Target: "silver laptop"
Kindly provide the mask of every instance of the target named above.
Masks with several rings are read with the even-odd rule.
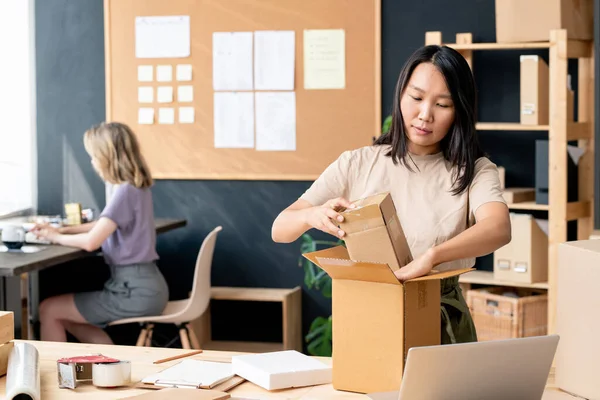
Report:
[[[400,392],[373,393],[368,396],[378,400],[455,400],[538,400],[542,397],[559,340],[558,334],[525,338],[447,345],[416,347],[409,349]]]

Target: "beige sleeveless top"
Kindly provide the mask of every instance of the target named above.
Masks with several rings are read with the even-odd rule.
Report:
[[[390,192],[401,224],[413,256],[418,257],[431,247],[453,238],[475,223],[475,212],[483,204],[490,202],[500,202],[505,203],[502,194],[497,166],[484,156],[476,161],[475,176],[468,190],[458,195],[451,195],[453,169],[440,153],[422,156],[411,155],[414,164],[409,160],[413,173],[403,164],[394,165],[391,158],[385,156],[390,146],[368,146],[359,149],[345,152],[325,170],[322,174],[301,197],[313,205],[320,205],[333,198],[343,197],[351,201],[382,192]],[[446,263],[435,268],[441,270],[473,267],[475,258],[470,258]]]

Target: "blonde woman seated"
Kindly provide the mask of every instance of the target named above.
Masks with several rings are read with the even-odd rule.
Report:
[[[84,144],[94,168],[103,180],[117,186],[110,200],[96,221],[78,226],[56,229],[47,225],[35,226],[34,231],[39,237],[61,245],[77,247],[91,252],[101,248],[105,261],[110,266],[111,278],[105,283],[102,291],[65,294],[46,299],[40,305],[41,341],[67,341],[67,331],[84,343],[112,344],[111,338],[103,329],[109,322],[124,318],[160,314],[168,303],[169,293],[167,284],[156,264],[158,257],[155,249],[156,235],[154,223],[152,195],[150,189],[153,182],[135,136],[128,126],[118,123],[103,123],[89,129],[84,135]],[[85,279],[85,270],[82,269],[82,278]]]

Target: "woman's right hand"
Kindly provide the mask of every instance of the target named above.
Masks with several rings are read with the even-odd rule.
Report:
[[[306,223],[312,227],[335,236],[343,240],[345,233],[336,224],[344,221],[344,217],[339,213],[346,209],[350,209],[356,206],[346,199],[342,198],[337,198],[328,201],[322,205],[309,208],[306,213]]]

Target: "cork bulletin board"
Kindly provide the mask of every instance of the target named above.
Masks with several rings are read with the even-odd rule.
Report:
[[[381,127],[380,24],[380,0],[105,0],[106,104],[107,120],[127,123],[136,133],[153,175],[157,179],[287,180],[313,180],[344,151],[371,144]],[[293,31],[293,87],[287,92],[293,92],[295,117],[294,143],[288,149],[264,150],[256,147],[230,148],[215,145],[215,88],[213,84],[214,32],[250,32],[254,35],[261,31]],[[343,51],[344,73],[342,85],[334,88],[306,88],[305,83],[305,36],[309,30],[343,30]],[[147,49],[140,49],[138,28],[140,19],[156,17],[185,18],[190,41],[175,40],[168,56],[145,57],[143,51],[151,53],[164,44],[160,35],[155,36],[156,48],[146,40]],[[171,81],[158,81],[159,69],[171,66]],[[151,79],[141,82],[140,68],[151,68]],[[262,91],[256,87],[247,90],[252,98]],[[186,85],[189,92],[179,92],[181,85]],[[179,72],[188,77],[179,82]]]

